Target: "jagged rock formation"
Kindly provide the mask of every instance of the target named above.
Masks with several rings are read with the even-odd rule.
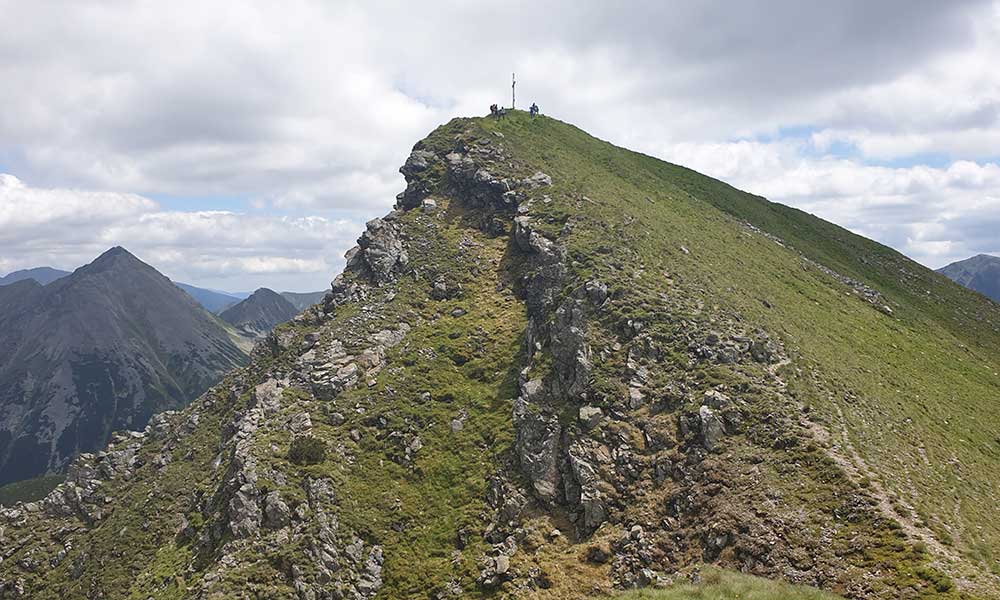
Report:
[[[247,298],[221,312],[219,317],[234,327],[243,334],[253,338],[262,337],[272,330],[276,326],[292,319],[299,311],[281,295],[267,288],[260,288]]]
[[[998,407],[968,405],[935,387],[935,381],[981,400],[998,391],[996,380],[968,374],[949,351],[923,343],[926,331],[960,338],[968,355],[996,370],[998,309],[963,291],[939,305],[940,278],[872,242],[671,165],[613,148],[557,121],[514,114],[503,121],[456,119],[417,144],[401,170],[408,182],[392,213],[370,222],[323,302],[276,329],[255,348],[252,365],[235,371],[186,410],[157,417],[140,433],[121,434],[106,452],[81,457],[67,481],[41,503],[17,505],[0,512],[0,597],[376,598],[589,597],[619,589],[664,584],[705,562],[824,588],[855,598],[996,598],[997,580],[985,563],[952,549],[973,539],[1000,540],[988,512],[953,512],[946,493],[922,496],[945,485],[971,505],[989,504],[989,489],[941,476],[930,458],[949,451],[965,480],[989,481],[1000,457],[988,446]],[[911,447],[920,412],[899,418],[911,380],[920,384],[919,406],[935,411],[943,398],[975,447],[946,443],[952,425],[938,421]],[[906,342],[921,352],[892,353],[892,363],[867,353]],[[967,334],[960,319],[979,319],[978,338]],[[923,452],[928,462],[902,460]]]
[[[115,248],[73,273],[43,287],[31,279],[0,287],[0,484],[62,469],[77,453],[102,449],[115,429],[141,429],[152,415],[163,410],[182,407],[220,379],[223,373],[245,361],[245,357],[218,323],[159,273],[121,248]]]
[[[937,271],[963,286],[976,291],[990,298],[996,302],[1000,302],[1000,257],[982,254],[950,264]]]

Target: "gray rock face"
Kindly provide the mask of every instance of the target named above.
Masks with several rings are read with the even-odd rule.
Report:
[[[591,302],[595,305],[600,306],[608,299],[608,289],[605,284],[597,280],[590,280],[585,285],[585,290]]]
[[[581,398],[589,379],[591,367],[591,349],[586,339],[584,312],[579,300],[567,298],[567,301],[556,310],[554,320],[549,334],[551,351],[556,363],[557,380],[561,385],[561,393],[570,398],[576,399]]]
[[[510,566],[510,561],[507,555],[501,554],[494,557],[486,557],[483,562],[483,568],[476,582],[482,587],[489,589],[498,587],[505,581],[511,579]]]
[[[540,255],[545,260],[549,261],[558,259],[558,254],[554,243],[536,231],[531,226],[531,219],[527,216],[519,216],[514,218],[514,239],[520,249],[526,252]]]
[[[558,466],[562,428],[555,416],[546,416],[536,413],[523,397],[515,401],[513,416],[516,433],[516,444],[522,469],[530,480],[537,498],[545,502],[551,503],[559,500],[559,487],[561,476]]]
[[[540,171],[539,171],[529,177],[524,179],[523,183],[528,187],[533,189],[546,186],[552,186],[552,178],[548,175]]]
[[[707,406],[701,406],[698,413],[701,435],[705,449],[711,451],[718,447],[719,442],[725,434],[723,422],[716,412]]]
[[[593,458],[587,450],[585,443],[578,443],[571,448],[568,454],[568,460],[572,476],[572,484],[566,486],[567,500],[572,504],[579,506],[582,513],[576,528],[585,534],[591,533],[604,522],[608,514],[599,489],[600,479],[596,472]]]
[[[414,149],[404,164],[400,169],[400,173],[407,179],[407,188],[397,196],[397,207],[406,210],[419,206],[430,191],[429,184],[424,175],[430,166],[439,160],[433,152],[421,149]]]
[[[228,507],[230,530],[236,538],[249,537],[256,535],[260,527],[262,516],[262,512],[258,502],[258,494],[254,485],[249,482],[243,484],[230,499]]]
[[[264,500],[264,512],[265,522],[268,527],[277,529],[288,525],[290,521],[290,510],[288,506],[282,499],[280,493],[276,491],[269,492]]]
[[[592,429],[600,423],[603,417],[603,413],[600,408],[591,406],[584,406],[579,409],[579,420],[582,426],[587,430]]]
[[[391,214],[384,219],[377,218],[367,222],[366,230],[358,241],[361,251],[360,255],[376,284],[382,284],[393,280],[408,263],[408,257],[398,236],[398,229],[393,222]]]
[[[425,170],[429,165],[436,158],[433,152],[422,150],[414,150],[407,159],[399,171],[405,176],[412,176]]]
[[[710,390],[705,392],[703,400],[703,404],[715,410],[719,410],[724,408],[730,404],[730,398],[726,395],[716,390]]]

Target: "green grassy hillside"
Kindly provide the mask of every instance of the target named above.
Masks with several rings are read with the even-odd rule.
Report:
[[[11,506],[17,502],[28,502],[40,500],[64,480],[64,475],[45,475],[36,478],[15,482],[0,486],[0,505]]]
[[[811,588],[796,586],[740,574],[712,569],[702,573],[698,583],[672,585],[665,589],[631,591],[615,596],[621,600],[837,600],[837,596]]]
[[[1000,430],[1000,308],[892,251],[807,214],[768,202],[691,171],[607,144],[557,120],[515,112],[506,119],[455,119],[419,142],[403,170],[409,184],[392,216],[371,222],[327,300],[274,331],[254,352],[253,360],[186,410],[157,419],[143,436],[119,436],[110,452],[84,458],[46,502],[0,513],[0,594],[21,588],[33,598],[556,598],[605,597],[633,587],[658,587],[705,563],[769,578],[762,580],[709,569],[701,586],[634,592],[632,598],[827,598],[821,592],[770,582],[779,579],[855,599],[896,598],[945,600],[998,598]]]
[[[595,235],[581,236],[573,251],[584,255],[610,243],[604,233],[631,216],[637,224],[620,229],[629,264],[643,267],[647,278],[661,277],[664,272],[700,290],[702,301],[780,335],[793,358],[786,376],[790,387],[831,435],[830,443],[876,485],[881,485],[898,515],[983,571],[1000,574],[1000,511],[996,511],[1000,470],[1000,307],[888,248],[801,211],[770,202],[690,170],[607,144],[555,119],[529,119],[521,115],[483,126],[504,133],[504,139],[564,186],[564,193],[588,197],[584,218],[594,226],[576,228]],[[889,302],[891,317],[852,296],[852,290],[801,259],[801,255],[875,289]],[[784,241],[784,246],[740,225],[744,221]]]

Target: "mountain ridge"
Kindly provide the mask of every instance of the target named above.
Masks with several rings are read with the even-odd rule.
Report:
[[[181,289],[190,295],[209,312],[217,314],[249,297],[251,293],[229,292],[196,286],[181,282],[173,282]],[[47,267],[36,267],[12,272],[0,278],[0,287],[25,279],[32,279],[44,285],[71,274],[71,272]],[[321,301],[326,292],[290,292],[286,291],[279,294],[288,301],[298,310],[302,310]]]
[[[391,214],[370,221],[324,302],[274,330],[255,350],[252,366],[236,370],[185,411],[156,418],[142,433],[118,435],[106,453],[77,460],[67,481],[41,503],[4,510],[9,539],[24,540],[0,566],[0,589],[46,597],[157,595],[165,597],[593,597],[619,589],[670,583],[705,562],[829,590],[850,598],[997,598],[995,547],[1000,531],[989,501],[1000,457],[994,444],[1000,317],[997,306],[870,240],[685,169],[612,146],[557,120],[514,112],[505,119],[454,119],[417,144],[401,170],[408,182]]]
[[[36,281],[43,286],[71,273],[49,267],[37,267],[12,272],[0,278],[0,286],[5,286],[20,280],[29,279]]]

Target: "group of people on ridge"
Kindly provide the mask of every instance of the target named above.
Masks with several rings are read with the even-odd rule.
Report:
[[[490,105],[490,112],[491,116],[497,119],[505,117],[509,109],[501,107],[495,103]],[[529,115],[533,118],[540,113],[539,108],[536,103],[533,103],[529,108]]]

